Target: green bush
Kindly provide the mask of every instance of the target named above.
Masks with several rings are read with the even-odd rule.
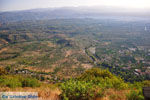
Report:
[[[144,87],[150,87],[150,81],[148,80],[146,80],[142,82],[134,82],[134,84],[129,84],[130,86],[130,88],[132,88],[140,90]]]
[[[143,81],[142,83],[144,87],[150,87],[150,80],[145,80],[147,81]]]
[[[92,100],[94,99],[96,95],[96,90],[97,92],[95,85],[89,82],[74,80],[70,80],[66,82],[62,84],[61,83],[61,88],[62,92],[61,96],[63,100]]]
[[[99,68],[93,68],[89,70],[88,70],[79,77],[79,79],[81,79],[82,81],[82,79],[86,81],[95,80],[98,78],[105,78],[103,79],[108,78],[112,78],[113,76],[114,75],[107,70],[103,70]]]
[[[62,98],[65,100],[92,100],[96,97],[100,97],[104,96],[104,92],[103,90],[107,88],[122,89],[126,89],[128,88],[128,84],[125,83],[121,78],[114,75],[107,70],[102,70],[98,68],[93,68],[89,70],[88,70],[80,76],[75,80],[73,80],[67,81],[61,85],[62,93]]]
[[[93,68],[89,70],[88,70],[79,77],[78,79],[81,80],[88,82],[92,82],[93,84],[97,85],[101,88],[109,88],[122,89],[126,89],[128,88],[128,84],[125,83],[121,78],[114,75],[107,70],[103,70],[99,68]]]
[[[0,76],[0,87],[8,87],[12,88],[21,87],[36,87],[40,86],[40,84],[37,79],[33,78],[23,77],[24,76],[10,75],[4,75]]]
[[[37,79],[33,78],[25,78],[22,82],[22,86],[25,87],[39,87],[40,85],[40,84]]]
[[[137,89],[142,89],[143,85],[142,82],[135,82],[132,84],[130,84],[130,88]]]
[[[126,95],[127,100],[144,100],[144,96],[142,95],[142,91],[137,90],[139,91],[137,91],[134,90],[130,91],[130,93]]]
[[[8,87],[12,88],[21,87],[22,85],[21,81],[17,78],[15,78],[12,76],[1,76],[0,79],[0,86],[3,87]]]

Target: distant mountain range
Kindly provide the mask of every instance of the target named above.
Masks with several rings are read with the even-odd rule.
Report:
[[[132,16],[132,19],[141,18],[145,19],[145,18],[149,19],[150,18],[150,14],[149,11],[139,9],[127,9],[123,8],[105,7],[63,7],[61,8],[43,8],[27,10],[19,11],[5,12],[1,12],[0,15],[0,22],[10,22],[26,20],[39,20],[56,19],[60,19],[77,18],[117,18],[122,19],[127,18],[131,19]]]

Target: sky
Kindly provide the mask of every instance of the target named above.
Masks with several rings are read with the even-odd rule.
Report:
[[[106,6],[121,7],[130,9],[134,8],[135,10],[135,8],[140,9],[146,9],[144,10],[150,9],[150,0],[0,0],[0,11],[6,11],[21,10],[32,9],[39,8],[43,8],[60,7],[66,7],[71,6],[75,7],[80,6]]]

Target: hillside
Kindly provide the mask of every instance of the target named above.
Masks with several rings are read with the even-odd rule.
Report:
[[[143,100],[144,98],[142,94],[142,87],[150,85],[150,35],[150,20],[140,16],[127,16],[128,20],[123,20],[124,16],[115,15],[116,17],[110,14],[109,18],[103,16],[99,17],[101,13],[97,15],[97,13],[91,17],[85,17],[90,16],[87,12],[82,15],[78,16],[80,11],[78,11],[72,8],[65,8],[61,9],[41,9],[12,12],[4,12],[0,13],[0,91],[38,91],[40,98],[47,98],[55,100]]]
[[[30,21],[14,22],[1,25],[0,32],[0,37],[1,43],[0,58],[0,63],[2,67],[10,67],[17,72],[12,73],[16,73],[21,70],[28,70],[28,73],[34,72],[35,73],[43,73],[44,76],[50,75],[59,77],[63,75],[66,77],[75,76],[81,73],[86,69],[96,66],[102,68],[108,68],[109,70],[117,75],[119,75],[127,81],[131,82],[135,81],[150,80],[149,70],[150,62],[149,55],[149,51],[150,47],[149,42],[149,34],[150,30],[148,22],[141,21],[133,22],[118,21],[114,20],[110,21],[109,20],[83,19],[58,19],[56,20],[48,20]],[[145,27],[148,29],[145,31]]]
[[[46,99],[53,100],[144,100],[144,98],[142,92],[142,87],[150,86],[150,82],[149,81],[137,82],[133,84],[129,83],[125,83],[120,77],[114,75],[107,70],[102,70],[98,68],[91,68],[93,69],[87,70],[84,73],[79,76],[78,76],[75,78],[64,81],[66,82],[55,84],[49,84],[41,82],[40,82],[34,78],[32,78],[28,76],[26,76],[23,78],[19,75],[5,75],[4,71],[3,70],[3,75],[0,76],[0,87],[1,85],[0,91],[7,91],[16,92],[14,91],[21,92],[38,92],[38,98],[41,100],[48,100]],[[1,71],[2,74],[2,68],[0,71]]]

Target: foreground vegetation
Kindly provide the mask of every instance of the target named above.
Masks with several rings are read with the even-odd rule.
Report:
[[[150,86],[150,81],[136,82],[133,84],[124,82],[120,77],[116,76],[107,70],[103,70],[98,68],[93,68],[86,71],[82,74],[79,76],[75,78],[72,78],[63,82],[55,84],[50,84],[41,82],[35,78],[33,77],[26,76],[26,77],[19,75],[6,75],[3,70],[0,72],[4,74],[0,76],[0,91],[7,91],[7,88],[11,88],[8,90],[15,91],[19,91],[21,90],[16,88],[24,88],[29,87],[37,89],[37,88],[42,90],[43,88],[47,89],[46,88],[51,90],[51,93],[53,93],[51,89],[56,89],[60,88],[57,91],[58,94],[55,94],[57,99],[59,98],[61,100],[102,100],[106,98],[109,100],[144,100],[144,98],[142,92],[142,87],[149,86]],[[23,91],[24,91],[24,89],[20,89]]]
[[[88,70],[80,76],[79,77],[75,79],[71,79],[61,84],[62,93],[61,96],[63,99],[64,100],[94,100],[97,98],[102,98],[106,97],[110,99],[108,100],[144,100],[144,98],[142,92],[142,87],[146,86],[150,86],[150,81],[147,81],[135,83],[133,84],[129,83],[125,83],[121,78],[114,75],[107,70],[102,70],[98,68],[95,68]],[[111,90],[111,94],[108,94],[108,91]],[[114,92],[118,92],[118,94],[114,94]],[[123,92],[123,93],[121,92],[122,90]],[[122,93],[119,93],[120,92]]]
[[[36,79],[35,78],[27,77],[16,75],[4,75],[0,76],[0,87],[8,87],[12,88],[21,87],[34,87],[32,88],[36,87],[39,87],[40,86],[40,82]]]

